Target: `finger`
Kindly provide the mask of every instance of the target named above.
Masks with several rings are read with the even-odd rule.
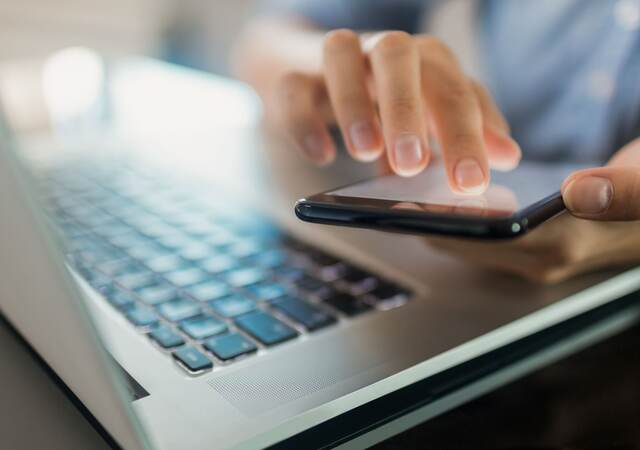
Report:
[[[393,174],[393,170],[390,165],[389,162],[388,158],[380,158],[377,162],[377,174],[380,175],[386,175]]]
[[[430,155],[426,130],[426,124],[422,101],[422,90],[420,84],[419,59],[412,37],[405,32],[384,32],[373,38],[370,59],[377,96],[389,163],[395,173],[404,176],[413,176],[423,170],[428,163]]]
[[[479,103],[480,109],[482,114],[484,138],[487,150],[487,154],[490,166],[495,169],[500,170],[511,170],[517,166],[522,157],[522,153],[520,147],[510,136],[510,130],[508,124],[487,89],[481,84],[474,80],[471,80],[471,84]]]
[[[433,117],[437,137],[442,149],[442,154],[451,188],[456,192],[478,194],[484,192],[489,182],[489,168],[483,133],[482,115],[479,103],[471,84],[452,54],[440,41],[429,37],[421,37],[419,41],[421,64],[422,83],[429,114]]]
[[[611,166],[607,167],[581,170],[571,175],[564,183],[562,189],[563,198],[568,210],[574,215],[583,218],[594,220],[640,220],[640,166]]]
[[[278,91],[278,101],[283,128],[294,144],[305,155],[316,164],[325,165],[334,160],[336,151],[334,144],[329,134],[327,126],[317,106],[320,102],[320,98],[324,95],[322,82],[319,78],[298,72],[285,75],[280,83]]]
[[[383,152],[383,143],[380,126],[370,97],[367,91],[365,58],[361,50],[359,38],[357,34],[349,30],[336,30],[331,32],[326,36],[324,46],[324,72],[328,93],[349,153],[356,159],[363,161],[372,161],[378,158]]]

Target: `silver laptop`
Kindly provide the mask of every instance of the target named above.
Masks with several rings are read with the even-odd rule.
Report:
[[[293,448],[366,447],[632,324],[640,313],[634,292],[640,288],[640,270],[593,274],[553,288],[542,288],[503,276],[489,274],[427,251],[416,238],[297,224],[286,194],[277,202],[270,191],[249,200],[226,188],[221,177],[198,183],[182,172],[114,152],[108,156],[67,155],[35,164],[6,132],[0,147],[0,301],[2,313],[77,396],[117,445],[128,449]],[[275,177],[313,193],[318,188],[302,169],[290,169],[288,156],[269,166]],[[201,75],[155,64],[153,70],[168,74],[167,83],[208,85]],[[123,143],[102,135],[79,145],[122,146],[144,145],[144,139]],[[219,91],[221,80],[210,80]]]

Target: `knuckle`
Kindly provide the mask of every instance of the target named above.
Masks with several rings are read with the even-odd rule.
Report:
[[[473,90],[481,96],[486,97],[490,97],[490,94],[488,90],[483,84],[476,80],[472,78],[469,78],[469,84]]]
[[[413,39],[411,35],[403,31],[388,31],[380,34],[374,47],[374,51],[380,52],[386,54],[396,52],[400,50],[403,50],[413,45]]]
[[[461,150],[469,151],[472,149],[482,150],[482,138],[481,131],[478,127],[477,129],[464,129],[456,130],[452,133],[451,138],[452,142],[455,143],[455,147]]]
[[[426,56],[443,57],[449,59],[455,59],[453,52],[448,45],[441,40],[435,37],[428,35],[423,35],[417,38],[417,43],[422,53]]]
[[[564,266],[572,264],[578,261],[579,257],[578,251],[578,247],[569,240],[558,244],[549,248],[549,253],[548,254],[554,265],[559,266]]]
[[[538,245],[534,248],[529,249],[529,252],[537,257],[546,271],[551,272],[563,271],[581,261],[583,254],[582,247],[577,239],[573,239],[561,238],[561,236],[554,236],[554,244]]]
[[[324,41],[324,45],[325,51],[330,52],[341,50],[347,47],[359,42],[358,35],[354,31],[347,29],[338,29],[328,32],[325,36]]]
[[[332,95],[332,103],[338,106],[352,110],[359,110],[363,109],[368,106],[367,100],[360,91],[345,89],[347,90],[340,90]]]
[[[282,75],[278,81],[276,86],[277,96],[280,102],[283,102],[287,104],[298,104],[302,98],[305,98],[301,95],[307,92],[311,93],[313,87],[307,75],[297,72],[289,72]]]
[[[476,100],[471,87],[470,84],[461,80],[453,80],[445,84],[441,92],[439,92],[441,100],[452,106],[457,106],[463,108],[471,108],[477,105]]]
[[[287,72],[281,76],[279,83],[280,88],[285,92],[297,91],[304,88],[308,85],[308,81],[306,76],[299,72]]]
[[[423,64],[422,70],[423,76],[423,82],[430,86],[429,95],[439,106],[449,109],[453,109],[458,113],[463,113],[473,108],[478,109],[480,104],[471,84],[468,80],[446,68],[430,66]]]
[[[288,122],[295,121],[296,117],[301,115],[302,111],[304,110],[304,106],[306,95],[304,95],[305,90],[310,89],[308,81],[303,74],[292,72],[283,75],[278,82],[276,97],[280,113],[283,119]]]
[[[538,284],[544,285],[553,283],[558,280],[561,276],[561,272],[556,270],[544,267],[542,267],[530,271],[525,274],[526,277],[532,281]]]
[[[414,115],[418,111],[419,107],[419,99],[409,95],[403,94],[405,95],[400,95],[394,98],[390,101],[389,108],[390,113],[396,117],[402,118]]]

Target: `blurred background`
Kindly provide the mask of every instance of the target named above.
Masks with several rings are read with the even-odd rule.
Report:
[[[230,45],[242,25],[259,7],[259,0],[100,0],[1,0],[0,5],[0,62],[41,58],[59,49],[72,46],[84,46],[93,48],[106,55],[144,54],[219,73],[227,73],[226,61]]]
[[[83,97],[91,97],[87,80],[92,80],[91,72],[96,71],[96,77],[103,71],[97,57],[115,60],[123,56],[145,56],[222,75],[229,75],[228,60],[230,49],[243,24],[262,7],[260,0],[42,0],[0,0],[0,103],[12,129],[22,132],[37,132],[49,129],[51,125],[51,100],[48,96],[46,84],[52,80],[56,86],[49,86],[62,103],[73,106],[75,99],[81,101]],[[55,64],[55,55],[65,54],[64,64]],[[85,51],[70,53],[65,49],[93,49],[93,55]]]
[[[90,47],[105,55],[144,54],[216,73],[227,74],[229,49],[246,21],[259,12],[271,9],[269,5],[286,4],[288,0],[267,1],[263,0],[12,0],[1,0],[0,5],[0,62],[29,58],[41,58],[59,49],[74,46]],[[464,61],[470,52],[461,45],[463,37],[456,34],[465,31],[460,21],[472,2],[468,0],[451,0],[440,3],[436,21],[429,25],[430,32],[447,40]],[[450,26],[453,20],[458,26]]]
[[[43,105],[42,79],[43,66],[51,56],[60,50],[80,47],[95,50],[97,55],[111,59],[121,56],[142,55],[224,76],[231,76],[229,58],[233,44],[247,22],[257,14],[274,12],[277,5],[284,6],[292,0],[18,0],[0,0],[0,101],[9,117],[9,121],[15,129],[25,131],[38,130],[48,123]],[[475,51],[470,38],[473,32],[464,23],[471,23],[473,14],[472,0],[450,0],[440,3],[425,26],[434,34],[449,43],[470,73],[475,73]],[[82,72],[91,66],[91,61],[85,61]],[[65,83],[70,86],[75,83],[66,78]]]

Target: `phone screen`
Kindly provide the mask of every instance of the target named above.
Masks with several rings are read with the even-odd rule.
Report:
[[[522,162],[517,168],[508,172],[492,171],[490,184],[485,193],[479,195],[459,194],[453,193],[449,187],[443,165],[434,162],[424,171],[417,176],[406,178],[395,175],[382,176],[325,193],[337,200],[356,199],[372,200],[363,202],[369,206],[380,206],[465,215],[476,215],[496,217],[506,217],[559,191],[562,183],[568,174],[585,166],[562,164],[546,164],[527,162]]]

